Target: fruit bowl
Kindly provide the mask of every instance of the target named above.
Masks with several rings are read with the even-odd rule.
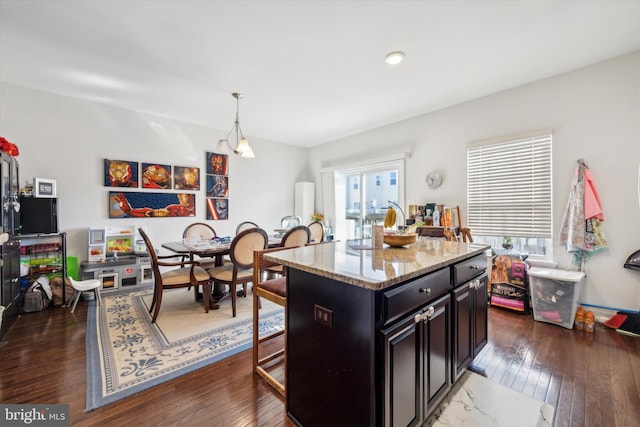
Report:
[[[407,234],[389,234],[383,236],[383,242],[388,245],[392,247],[401,247],[405,245],[411,244],[416,242],[417,238],[417,233],[409,233]]]

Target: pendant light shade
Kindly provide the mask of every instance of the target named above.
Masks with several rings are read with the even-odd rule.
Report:
[[[232,93],[232,95],[236,100],[237,104],[236,119],[234,125],[228,134],[226,138],[219,141],[216,148],[216,152],[223,154],[228,154],[228,149],[229,149],[241,157],[246,158],[255,158],[254,152],[248,141],[244,136],[241,129],[239,119],[239,100],[243,95],[239,93]],[[229,138],[235,131],[235,148],[229,143]]]

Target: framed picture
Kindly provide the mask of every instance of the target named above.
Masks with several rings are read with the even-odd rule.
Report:
[[[206,200],[207,210],[207,220],[226,220],[229,218],[228,213],[228,199],[212,198],[207,198]]]
[[[200,190],[200,169],[196,167],[192,167],[174,166],[174,190]]]
[[[134,162],[119,160],[104,159],[104,185],[111,187],[121,187],[138,188],[138,162]]]
[[[218,198],[222,197],[227,198],[229,193],[228,192],[228,176],[212,175],[207,175],[206,197],[213,197]]]
[[[172,169],[170,165],[166,165],[154,163],[142,163],[142,188],[161,189],[171,189],[172,177]]]
[[[207,174],[228,176],[228,155],[224,154],[215,153],[207,152],[207,157],[206,172]]]
[[[34,196],[41,198],[56,198],[56,182],[55,180],[40,178],[34,178]]]
[[[184,217],[195,216],[196,211],[195,202],[195,194],[191,193],[169,193],[147,192],[109,192],[109,218],[152,217]]]

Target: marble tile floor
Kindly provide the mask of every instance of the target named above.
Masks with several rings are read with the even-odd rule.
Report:
[[[553,425],[554,410],[552,406],[519,393],[492,381],[480,375],[467,370],[450,391],[443,401],[430,417],[425,425],[439,427],[541,427]]]

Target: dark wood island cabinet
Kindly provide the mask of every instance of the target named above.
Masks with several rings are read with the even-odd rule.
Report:
[[[486,341],[486,245],[421,239],[408,247],[366,250],[352,249],[346,241],[309,246],[265,255],[267,259],[287,265],[286,362],[286,398],[288,415],[300,426],[399,426],[420,425],[447,394],[453,383]]]

